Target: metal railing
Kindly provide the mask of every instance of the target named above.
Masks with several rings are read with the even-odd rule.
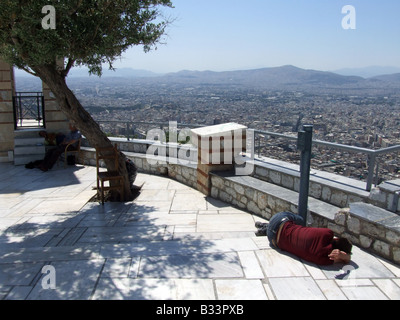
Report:
[[[13,96],[13,104],[14,118],[15,130],[22,128],[45,128],[45,108],[44,97],[42,92],[17,92],[15,96]]]
[[[164,129],[168,129],[171,123],[161,122],[149,122],[121,121],[109,120],[111,121],[105,120],[98,120],[97,123],[101,125],[108,124],[113,124],[113,130],[119,131],[117,134],[126,138],[128,141],[136,137],[140,139],[145,139],[147,134],[146,130],[140,128],[146,127],[149,129],[153,129],[157,128]],[[177,123],[178,128],[188,128],[192,129],[202,127],[201,125]],[[107,129],[105,133],[112,134],[112,132],[107,132]]]
[[[400,152],[400,145],[384,148],[377,150],[370,149],[347,145],[313,139],[313,147],[318,146],[330,149],[333,149],[345,152],[361,154],[367,157],[367,169],[368,175],[366,181],[366,191],[371,191],[373,184],[377,185],[379,180],[379,166],[378,157],[389,154]],[[164,129],[169,127],[169,123],[161,122],[133,122],[111,121],[96,121],[100,124],[104,124],[108,123],[112,124],[114,129],[118,124],[124,129],[121,135],[129,140],[133,138],[135,134],[145,138],[146,136],[145,132],[140,130],[139,127],[147,126],[151,129],[156,128]],[[269,137],[279,138],[297,143],[298,137],[279,133],[258,130],[254,130],[254,149],[258,151],[259,158],[261,155],[261,149],[266,146],[261,146],[261,139]],[[197,128],[205,125],[198,125],[178,123],[178,128]]]
[[[379,180],[379,168],[378,157],[384,155],[400,152],[400,145],[384,148],[377,150],[370,149],[352,146],[329,142],[313,139],[313,146],[319,146],[323,147],[351,153],[357,153],[365,155],[367,157],[368,171],[368,175],[366,183],[366,191],[371,191],[374,182],[375,180],[375,186]],[[255,130],[255,135],[258,136],[258,146],[255,148],[259,150],[259,154],[260,156],[260,151],[263,146],[261,146],[261,140],[260,136],[264,137],[269,137],[282,138],[288,140],[297,141],[298,137],[277,133],[259,130]]]

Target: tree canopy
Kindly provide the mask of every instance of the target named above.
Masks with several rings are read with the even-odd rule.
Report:
[[[65,69],[60,71],[65,77],[73,66],[87,66],[91,74],[102,75],[102,65],[108,63],[111,68],[113,62],[132,46],[142,45],[145,51],[149,50],[159,42],[169,21],[162,14],[160,7],[172,7],[171,1],[166,0],[60,0],[56,1],[40,0],[1,0],[0,7],[0,56],[8,62],[35,75],[34,66],[54,64],[57,59],[65,58]],[[42,21],[46,15],[42,12],[43,6],[52,5],[56,13],[56,29],[47,30],[42,27]]]
[[[103,64],[108,63],[111,69],[114,61],[122,55],[130,46],[143,46],[146,52],[159,43],[169,22],[162,14],[161,7],[172,7],[171,1],[167,0],[8,0],[0,0],[0,57],[8,63],[39,77],[50,89],[56,98],[60,108],[71,122],[72,120],[93,147],[106,148],[112,147],[111,142],[91,116],[84,108],[66,83],[66,77],[73,66],[87,66],[90,73],[101,75]],[[124,189],[120,199],[129,200],[132,196],[128,174],[126,167],[126,156],[120,154],[118,171],[124,178]],[[48,8],[51,8],[53,21],[51,29],[42,21],[47,20]],[[105,160],[109,171],[114,170],[113,162]]]

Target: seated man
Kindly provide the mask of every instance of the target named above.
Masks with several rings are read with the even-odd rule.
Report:
[[[55,148],[51,149],[47,152],[43,161],[38,168],[45,172],[52,168],[57,161],[61,154],[65,152],[65,149],[68,144],[71,144],[68,149],[70,151],[77,150],[79,138],[80,140],[82,136],[80,132],[75,126],[70,123],[69,125],[70,131],[65,137],[63,141]]]
[[[287,212],[281,212],[272,217],[269,224],[257,222],[256,226],[258,229],[257,235],[267,235],[270,242],[271,246],[293,254],[306,261],[314,263],[318,265],[330,265],[336,263],[349,263],[351,259],[352,244],[347,239],[334,237],[333,231],[326,228],[319,228],[303,227],[303,219],[301,216]]]

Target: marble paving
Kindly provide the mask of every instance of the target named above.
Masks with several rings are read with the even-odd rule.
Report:
[[[197,191],[168,178],[143,174],[138,174],[137,185],[144,183],[142,192],[133,203],[107,203],[103,206],[88,200],[95,194],[95,168],[79,166],[66,168],[58,167],[46,173],[0,163],[0,300],[120,300],[299,300],[400,300],[400,268],[358,248],[354,248],[352,263],[346,266],[340,265],[321,267],[307,263],[287,254],[271,249],[266,237],[254,237],[254,223],[263,219],[214,199],[208,198]]]

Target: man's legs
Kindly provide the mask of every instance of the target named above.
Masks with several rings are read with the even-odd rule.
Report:
[[[280,212],[272,217],[269,222],[270,223],[266,223],[256,222],[256,225],[255,225],[258,230],[256,233],[257,236],[263,236],[267,235],[269,239],[270,242],[276,239],[276,235],[278,231],[281,224],[286,221],[292,221],[296,224],[298,225],[302,225],[303,223],[303,218],[299,215],[289,212]]]
[[[47,153],[43,161],[43,162],[39,168],[40,169],[43,171],[47,171],[52,168],[54,164],[55,164],[59,157],[65,150],[65,146],[63,146],[61,145],[56,148],[50,149]]]

